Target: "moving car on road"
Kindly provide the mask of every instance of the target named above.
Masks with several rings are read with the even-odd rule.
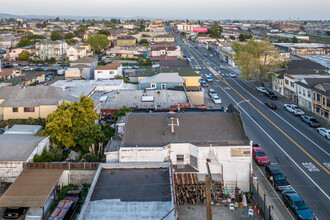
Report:
[[[196,65],[195,68],[196,69],[201,70],[202,69],[200,65]]]
[[[291,113],[297,116],[298,115],[303,115],[305,114],[304,111],[301,110],[297,105],[293,104],[284,104],[284,108]]]
[[[282,198],[285,205],[291,209],[298,219],[306,220],[310,220],[314,219],[314,214],[313,212],[298,194],[293,190],[284,190],[282,193]]]
[[[330,140],[330,129],[322,128],[318,128],[316,129],[318,133],[319,133],[323,136]]]
[[[303,115],[302,114],[301,119],[305,122],[311,127],[320,127],[320,122],[318,121],[313,117],[311,116]]]
[[[281,191],[291,189],[291,185],[290,184],[286,179],[286,178],[278,168],[274,165],[267,165],[265,168],[266,174],[266,178],[268,179],[274,184],[274,188],[279,191]]]
[[[211,82],[213,81],[213,79],[210,75],[206,75],[206,81]]]
[[[267,101],[266,100],[265,105],[272,109],[277,109],[277,107],[276,103],[269,101]]]
[[[264,94],[269,97],[269,98],[273,100],[277,99],[277,97],[274,92],[270,91],[271,90],[266,90]]]
[[[212,99],[215,104],[221,104],[221,99],[216,95],[211,97],[213,98]]]
[[[253,158],[257,164],[258,165],[269,165],[270,163],[270,161],[267,155],[263,150],[258,144],[254,144],[253,146],[253,150],[252,154]]]
[[[222,65],[221,64],[220,69],[226,69],[224,65]]]
[[[267,91],[265,87],[256,87],[256,90],[262,93],[265,93]]]

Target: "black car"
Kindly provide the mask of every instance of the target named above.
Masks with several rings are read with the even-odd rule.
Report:
[[[277,99],[277,97],[274,92],[267,90],[266,90],[264,94],[269,97],[269,98],[273,100]]]
[[[266,174],[266,178],[268,179],[274,184],[274,188],[279,191],[281,191],[291,189],[291,185],[290,184],[286,179],[286,178],[278,168],[274,165],[267,165],[265,168]]]
[[[301,119],[305,122],[311,127],[320,127],[320,125],[321,125],[319,121],[318,121],[313,117],[311,116],[303,115],[302,114]]]
[[[272,109],[277,109],[277,107],[276,103],[268,101],[267,102],[266,100],[265,105]]]
[[[15,219],[19,217],[20,216],[25,213],[25,208],[5,208],[4,212],[3,213],[3,218],[10,219]]]

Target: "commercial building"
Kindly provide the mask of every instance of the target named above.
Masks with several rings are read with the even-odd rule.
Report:
[[[329,122],[330,122],[329,111],[330,113],[330,83],[328,82],[322,82],[314,87],[313,89],[312,87],[313,107],[313,113],[317,114],[319,116]]]

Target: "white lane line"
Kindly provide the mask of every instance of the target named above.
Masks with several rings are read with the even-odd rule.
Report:
[[[302,164],[308,171],[313,172],[319,172],[320,171],[313,163],[309,162],[304,162],[306,163],[302,163]]]
[[[330,163],[326,162],[324,162],[323,164],[329,171],[330,169]]]
[[[304,171],[293,159],[269,134],[253,119],[245,110],[241,104],[241,108],[240,109],[256,124],[266,135],[286,156],[291,160],[310,181],[325,195],[328,200],[330,200],[330,198],[320,186]],[[226,90],[222,88],[219,84],[215,82],[215,84],[218,84],[219,87],[234,101],[237,106],[237,104],[238,102],[230,95],[229,94]]]
[[[277,113],[275,111],[271,111],[271,109],[267,108],[271,112],[280,118],[291,127],[312,143],[318,148],[322,151],[328,156],[330,156],[330,154],[317,144],[313,141],[300,131],[283,118]],[[260,103],[263,105],[265,104],[262,102],[248,91],[244,88],[237,82],[234,80],[235,83],[239,86],[247,93],[255,99]]]

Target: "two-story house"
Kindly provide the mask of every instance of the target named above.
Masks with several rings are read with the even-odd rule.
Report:
[[[82,47],[77,46],[73,47],[70,47],[67,51],[67,55],[70,61],[75,61],[83,57],[87,56],[87,52],[85,48],[86,47]]]
[[[86,56],[72,62],[71,63],[71,67],[69,71],[66,71],[65,76],[66,79],[78,79],[82,78],[87,79],[93,79],[94,77],[94,70],[97,65],[97,59],[90,57],[89,57]]]
[[[180,56],[181,58],[181,49],[178,45],[177,47],[172,46],[166,47],[160,47],[153,48],[151,52],[152,60],[174,60],[179,58]]]
[[[142,90],[147,89],[159,90],[174,89],[177,87],[183,86],[184,82],[184,80],[180,75],[179,77],[179,73],[160,73],[153,76],[146,78],[141,79],[139,84],[139,88]]]
[[[330,122],[329,111],[330,113],[330,83],[321,83],[312,88],[313,106],[313,112],[327,121]]]
[[[95,75],[94,79],[97,80],[104,80],[115,79],[116,76],[123,76],[122,68],[122,64],[117,62],[113,62],[115,63],[111,63],[104,66],[97,66],[95,69]]]
[[[117,42],[116,40],[118,46],[135,46],[136,44],[136,38],[135,38],[132,36],[121,36],[117,38]]]
[[[57,40],[57,41],[44,40],[36,44],[36,55],[41,59],[43,60],[47,58],[54,58],[58,60],[66,55],[68,44],[64,41]]]
[[[153,37],[153,42],[167,42],[171,43],[175,42],[175,37],[172,35],[158,35]]]

